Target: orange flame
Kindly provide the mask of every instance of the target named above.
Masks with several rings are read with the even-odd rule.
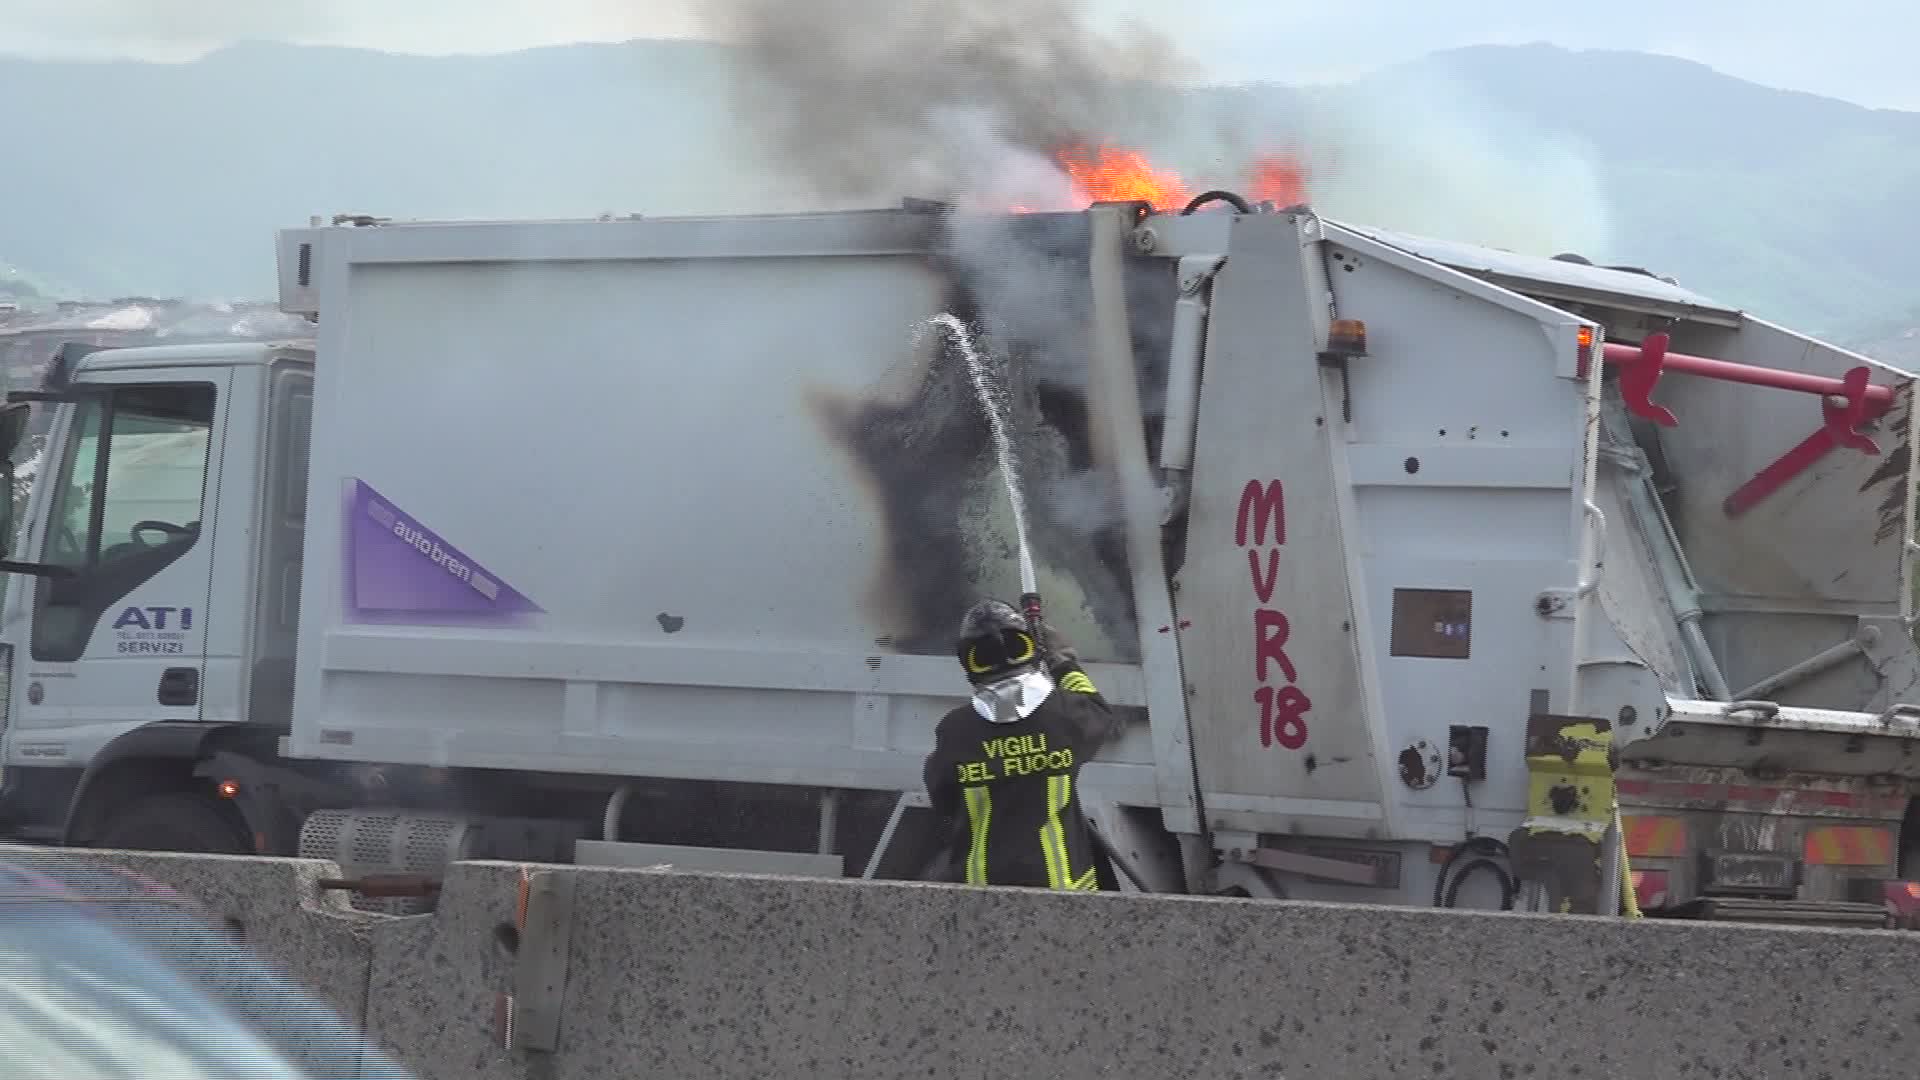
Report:
[[[1292,155],[1269,154],[1255,159],[1248,194],[1254,202],[1272,202],[1275,207],[1283,209],[1308,202],[1307,182],[1309,177],[1304,162]]]
[[[1146,201],[1157,210],[1170,211],[1183,208],[1191,196],[1183,179],[1176,173],[1157,169],[1138,152],[1121,148],[1071,145],[1056,153],[1055,160],[1082,192],[1095,202],[1116,201]]]
[[[1138,151],[1122,147],[1076,143],[1058,149],[1052,157],[1088,202],[1143,201],[1162,213],[1183,210],[1196,193],[1186,180],[1174,171],[1159,168]],[[1294,153],[1269,153],[1253,159],[1246,195],[1254,202],[1270,202],[1280,209],[1308,202],[1309,173],[1304,162]],[[1017,213],[1032,212],[1028,206],[1011,207]]]

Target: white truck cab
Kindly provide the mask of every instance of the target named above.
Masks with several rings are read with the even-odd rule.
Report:
[[[148,847],[182,842],[247,852],[256,846],[244,821],[213,796],[218,781],[193,774],[215,742],[249,743],[268,753],[289,720],[314,354],[306,343],[237,343],[65,351],[40,390],[13,394],[5,433],[21,433],[29,407],[55,407],[42,474],[29,499],[0,613],[0,636],[10,654],[4,773],[8,812],[41,836],[97,845]],[[66,820],[69,805],[85,808],[76,820]],[[83,781],[91,799],[76,799]]]

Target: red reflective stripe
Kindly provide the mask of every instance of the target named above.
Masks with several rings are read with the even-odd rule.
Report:
[[[1685,856],[1688,844],[1685,821],[1682,817],[1623,815],[1622,820],[1629,855],[1634,858],[1668,858]]]
[[[1830,826],[1808,830],[1803,847],[1804,861],[1811,865],[1849,866],[1877,866],[1893,862],[1892,833],[1890,829],[1865,826]]]
[[[1776,804],[1784,803],[1805,804],[1822,807],[1891,813],[1904,811],[1905,801],[1901,796],[1876,797],[1850,792],[1825,789],[1802,789],[1745,785],[1720,785],[1686,782],[1627,780],[1616,780],[1616,788],[1620,795],[1700,801]]]
[[[1769,788],[1744,785],[1719,785],[1700,783],[1672,782],[1619,781],[1615,787],[1622,793],[1682,799],[1745,802],[1775,802],[1782,798],[1816,794],[1793,789]],[[1822,790],[1817,795],[1829,805],[1852,805],[1857,797],[1849,793]]]
[[[1667,892],[1669,880],[1667,871],[1632,871],[1630,877],[1638,905],[1644,909],[1657,909],[1666,905],[1668,898]]]

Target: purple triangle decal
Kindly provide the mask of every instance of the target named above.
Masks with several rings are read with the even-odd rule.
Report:
[[[355,478],[348,501],[346,527],[347,609],[353,621],[473,625],[501,625],[515,623],[544,610],[365,483]]]

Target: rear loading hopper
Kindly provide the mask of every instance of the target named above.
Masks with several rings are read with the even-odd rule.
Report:
[[[1648,901],[1676,911],[1707,894],[1846,904],[1900,874],[1898,833],[1908,802],[1916,653],[1911,635],[1911,380],[1904,373],[1748,317],[1647,274],[1520,256],[1302,219],[1298,261],[1276,250],[1260,284],[1237,247],[1214,281],[1186,566],[1179,577],[1182,621],[1225,609],[1248,614],[1187,635],[1185,662],[1228,685],[1226,708],[1194,714],[1203,801],[1245,888],[1303,895],[1357,899],[1426,882],[1458,852],[1513,851],[1509,870],[1546,886],[1546,904],[1608,908],[1624,852]],[[1340,319],[1365,324],[1364,355],[1341,345]],[[1513,877],[1484,899],[1522,902]],[[1292,706],[1273,727],[1265,708],[1284,694]]]

